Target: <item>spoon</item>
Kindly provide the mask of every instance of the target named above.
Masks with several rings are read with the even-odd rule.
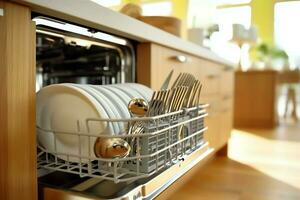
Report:
[[[131,148],[129,144],[124,140],[120,138],[104,138],[98,137],[94,145],[94,152],[96,156],[96,157],[107,158],[123,158],[129,155]]]
[[[141,98],[134,98],[129,102],[128,107],[128,109],[132,117],[145,117],[149,110],[149,106],[148,102]],[[128,134],[139,134],[143,132],[144,128],[144,126],[142,122],[133,122],[128,124]],[[136,138],[132,137],[130,143],[133,148],[133,152],[135,152],[138,156],[140,153],[140,149],[136,146],[139,145],[135,143]]]
[[[149,107],[148,102],[141,98],[134,98],[131,100],[130,101],[128,105],[128,109],[131,115],[135,117],[144,117],[148,111],[149,109]]]

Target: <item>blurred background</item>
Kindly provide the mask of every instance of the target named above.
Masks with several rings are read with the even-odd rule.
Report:
[[[263,200],[300,199],[300,156],[299,152],[300,146],[299,100],[300,92],[300,30],[298,21],[300,17],[300,1],[294,0],[92,0],[97,3],[150,24],[191,42],[211,50],[221,57],[235,64],[234,125],[234,129],[231,133],[231,138],[228,145],[228,157],[219,157],[213,161],[203,170],[195,175],[186,185],[173,195],[170,199],[232,199]],[[159,20],[152,16],[160,16]]]
[[[170,32],[184,39],[206,48],[210,49],[221,57],[226,59],[235,64],[237,70],[245,71],[256,70],[274,70],[279,72],[292,71],[297,71],[293,73],[282,73],[279,79],[283,80],[278,88],[276,103],[276,112],[280,119],[290,114],[294,118],[299,117],[300,109],[297,105],[299,100],[300,88],[298,84],[300,61],[300,30],[297,25],[297,21],[300,17],[300,1],[294,0],[92,0],[101,5],[123,13]],[[146,18],[150,16],[157,16],[172,17],[180,22],[172,22],[177,29],[165,27],[167,22],[162,24],[154,19]]]

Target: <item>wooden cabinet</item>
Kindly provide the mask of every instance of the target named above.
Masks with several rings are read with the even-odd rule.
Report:
[[[33,200],[37,198],[36,150],[35,119],[35,28],[31,18],[31,11],[26,7],[6,2],[0,1],[0,8],[3,9],[3,16],[0,15],[0,97],[0,164],[0,200],[14,200],[18,199],[29,200]]]
[[[210,146],[217,150],[226,145],[229,138],[232,126],[232,118],[234,82],[234,73],[232,68],[218,63],[214,62],[176,50],[151,43],[144,43],[139,45],[138,44],[137,59],[137,78],[138,82],[147,85],[156,90],[160,89],[161,86],[172,69],[174,72],[171,80],[171,84],[173,82],[180,72],[187,72],[192,74],[199,79],[202,80],[203,85],[200,103],[208,103],[211,105],[208,109],[209,117],[205,120],[208,130],[205,134],[205,138],[210,142]]]
[[[268,70],[264,71],[256,71],[240,72],[236,72],[236,76],[235,85],[236,85],[235,96],[234,123],[235,127],[253,127],[270,128],[274,127],[277,123],[276,99],[277,95],[276,93],[278,84],[277,77],[278,79],[278,75],[276,71]]]

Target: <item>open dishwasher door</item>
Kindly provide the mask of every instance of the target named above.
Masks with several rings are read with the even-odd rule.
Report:
[[[40,199],[47,200],[90,200],[95,199],[99,200],[110,199],[130,200],[143,199],[147,200],[155,198],[173,183],[196,165],[205,162],[212,154],[213,150],[209,146],[207,142],[198,149],[169,168],[150,177],[134,181],[128,182],[115,183],[112,181],[104,180],[97,178],[81,178],[77,175],[69,174],[61,172],[54,172],[40,178],[39,181]]]

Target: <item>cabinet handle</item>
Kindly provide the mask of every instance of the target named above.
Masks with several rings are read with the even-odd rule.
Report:
[[[223,69],[223,71],[233,71],[233,67],[227,66],[226,65]]]
[[[219,77],[219,75],[215,74],[214,74],[207,75],[207,78],[210,79],[214,79]]]
[[[223,95],[223,100],[228,100],[232,98],[233,97],[229,95],[225,95],[224,97]]]
[[[231,109],[229,108],[225,109],[222,109],[221,112],[224,113],[231,111]]]
[[[186,63],[188,60],[187,56],[181,55],[176,55],[178,56],[174,56],[171,58],[181,63]]]

